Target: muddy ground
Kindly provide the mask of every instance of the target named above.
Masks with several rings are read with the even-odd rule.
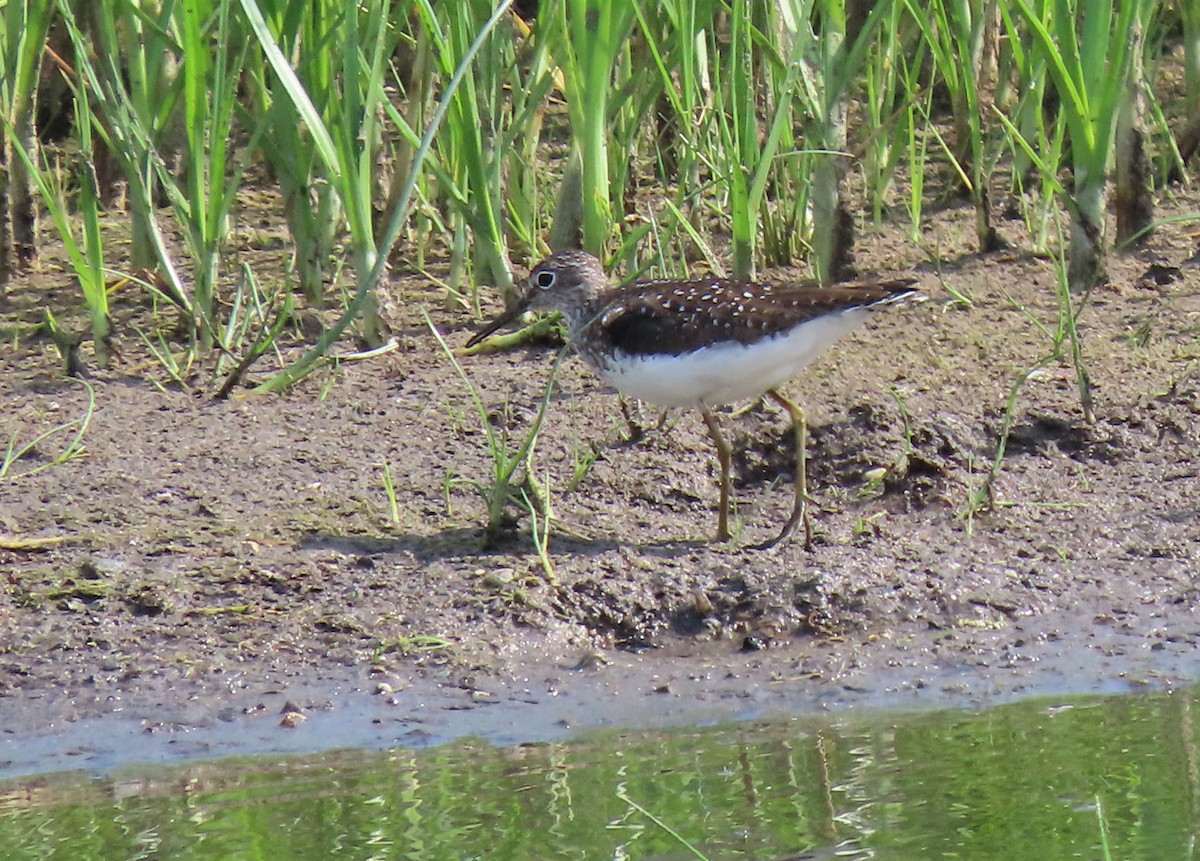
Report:
[[[356,687],[402,709],[431,685],[448,685],[464,697],[552,697],[581,677],[634,687],[679,711],[690,698],[753,697],[755,690],[871,692],[879,704],[904,703],[902,690],[1035,687],[1039,665],[1064,661],[1097,684],[1194,678],[1200,631],[1200,240],[1185,227],[1163,227],[1144,250],[1110,261],[1110,283],[1093,294],[1080,320],[1097,421],[1085,421],[1070,360],[1052,359],[1021,388],[991,506],[972,510],[994,456],[1013,382],[1053,352],[1055,264],[1030,254],[1021,222],[1001,225],[1016,250],[983,257],[971,254],[971,213],[954,207],[936,215],[918,248],[897,228],[863,229],[857,260],[863,276],[913,273],[931,301],[879,314],[789,386],[811,419],[811,486],[818,503],[815,547],[796,539],[766,552],[751,546],[776,532],[790,509],[791,434],[781,413],[763,403],[720,415],[737,451],[738,536],[731,544],[715,544],[717,488],[711,446],[700,417],[632,405],[633,434],[617,398],[573,358],[562,366],[532,461],[553,506],[546,565],[538,558],[527,514],[494,547],[483,547],[484,506],[470,486],[493,475],[482,422],[466,389],[420,316],[424,307],[452,345],[461,345],[478,321],[414,278],[391,286],[396,351],[324,368],[286,395],[211,399],[215,386],[200,368],[189,391],[165,381],[134,331],[150,313],[135,294],[116,295],[119,357],[111,369],[90,371],[96,407],[83,435],[84,456],[50,466],[70,438],[64,430],[37,443],[0,478],[0,541],[49,540],[43,547],[0,550],[0,714],[9,730],[120,710],[152,725],[173,725],[275,692]],[[19,327],[39,318],[40,291],[70,288],[50,249],[41,268],[6,299],[0,362],[0,443],[23,444],[85,413],[88,390],[66,377],[50,340]],[[498,432],[519,440],[535,417],[557,347],[542,345],[461,359]],[[385,461],[395,482],[398,522],[394,522],[381,474]],[[1196,200],[1182,199],[1161,215],[1197,211]],[[263,358],[248,381],[264,380],[275,360]],[[1067,670],[1050,687],[1080,682]]]

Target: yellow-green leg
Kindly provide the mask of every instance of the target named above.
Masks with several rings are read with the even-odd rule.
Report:
[[[700,411],[717,450],[717,457],[720,470],[720,504],[717,535],[716,540],[721,541],[727,541],[730,537],[728,521],[731,481],[730,475],[732,452],[731,447],[722,434],[718,423],[716,419],[708,408],[702,407]]]
[[[777,390],[773,389],[765,393],[787,411],[791,418],[795,437],[796,454],[795,459],[794,504],[792,513],[780,534],[775,538],[761,545],[764,549],[773,546],[788,537],[800,521],[804,522],[805,540],[805,549],[811,549],[813,533],[811,519],[807,504],[811,499],[807,490],[807,460],[806,456],[807,430],[805,415],[801,408]]]

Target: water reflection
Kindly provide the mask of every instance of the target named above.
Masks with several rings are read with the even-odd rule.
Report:
[[[1193,714],[1199,690],[1182,693],[1011,704],[978,714],[951,712],[730,725],[703,729],[594,735],[580,741],[500,749],[468,742],[433,749],[209,762],[169,771],[127,772],[101,780],[65,775],[0,783],[0,845],[5,859],[151,858],[670,859],[912,858],[1103,858],[1105,842],[1112,858],[1192,858],[1200,817],[1200,765]]]

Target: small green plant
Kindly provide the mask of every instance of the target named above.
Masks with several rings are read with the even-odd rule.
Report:
[[[890,387],[889,392],[896,404],[902,420],[904,439],[902,450],[889,468],[889,472],[902,476],[907,474],[910,461],[915,452],[915,448],[913,444],[913,422],[902,396],[898,390]]]
[[[27,443],[20,443],[15,432],[10,436],[3,456],[0,460],[0,480],[29,476],[86,455],[83,440],[95,411],[95,393],[91,384],[85,379],[71,378],[83,386],[87,394],[87,402],[82,415],[57,425],[39,434]],[[15,464],[23,458],[32,454],[41,444],[61,434],[68,437],[66,444],[54,456],[19,474],[12,471]]]
[[[161,331],[147,333],[139,328],[133,327],[156,363],[166,374],[170,381],[185,391],[192,391],[188,381],[195,358],[194,352],[187,350],[181,351],[181,355],[177,355],[175,350]],[[164,385],[152,376],[150,381],[161,391],[165,391]]]
[[[389,463],[386,459],[381,462],[381,477],[384,490],[389,503],[392,524],[400,524],[400,512],[395,487]]]
[[[1000,471],[1014,420],[1019,396],[1029,378],[1058,358],[1056,353],[1044,358],[1032,367],[1019,374],[1011,386],[1009,392],[994,455],[990,466],[981,483],[969,490],[967,504],[958,516],[968,523],[968,535],[970,535],[975,515],[995,506],[994,485]]]
[[[522,488],[521,494],[524,505],[529,513],[531,521],[531,535],[538,558],[549,583],[554,584],[557,580],[548,554],[550,527],[553,515],[549,505],[550,493],[549,475],[545,478],[544,485],[537,486],[527,471],[527,482],[532,488],[537,487],[533,494]],[[541,520],[541,525],[539,528],[539,515]]]
[[[956,284],[953,278],[947,279],[943,277],[941,272],[939,272],[939,281],[942,286],[952,298],[952,302],[946,304],[947,309],[951,308],[957,305],[966,308],[970,308],[974,306],[974,301],[969,293],[965,292]]]
[[[572,467],[572,474],[566,486],[567,493],[577,489],[589,472],[599,457],[599,449],[595,444],[582,449],[577,440],[571,451]]]
[[[884,516],[886,512],[880,511],[870,515],[859,517],[856,521],[853,528],[853,537],[856,538],[870,537],[876,534],[878,530],[875,522]]]
[[[377,645],[372,656],[372,662],[376,664],[385,653],[395,651],[405,656],[417,653],[452,649],[453,643],[443,637],[431,635],[413,635],[398,637],[392,640],[382,641]]]
[[[275,350],[276,365],[283,365],[283,358],[278,347],[278,339],[284,328],[294,315],[291,292],[278,290],[268,293],[264,292],[250,267],[244,264],[236,288],[226,324],[217,334],[220,351],[216,369],[216,376],[224,374],[225,378],[214,397],[225,398],[241,382],[244,375],[256,361],[270,350]]]
[[[1072,293],[1067,261],[1060,255],[1056,261],[1057,276],[1058,313],[1053,327],[1047,325],[1020,304],[1013,302],[1016,307],[1051,343],[1050,350],[1030,367],[1018,375],[1010,389],[992,463],[982,483],[971,490],[966,508],[959,515],[968,521],[968,530],[975,514],[994,505],[994,482],[1000,471],[1016,412],[1017,402],[1026,382],[1044,368],[1068,357],[1075,372],[1084,419],[1090,423],[1095,421],[1090,379],[1083,361],[1081,341],[1077,326],[1079,316],[1086,305],[1087,296],[1076,302]]]
[[[513,450],[506,431],[497,431],[490,420],[488,411],[480,395],[444,338],[428,316],[424,314],[426,323],[467,389],[481,422],[493,468],[490,480],[484,481],[458,476],[448,476],[446,484],[447,495],[453,486],[462,484],[476,491],[484,501],[487,512],[487,521],[484,531],[484,545],[490,547],[496,544],[507,529],[507,507],[514,502],[532,515],[543,514],[543,530],[548,529],[547,506],[534,504],[530,499],[537,494],[527,492],[522,485],[533,486],[529,465],[536,440],[546,413],[558,369],[567,350],[560,350],[552,367],[544,394],[537,413],[528,431]],[[545,532],[540,536],[535,536],[535,541],[544,545],[549,533]],[[519,479],[518,474],[524,468],[525,479]],[[536,517],[532,517],[537,530]]]

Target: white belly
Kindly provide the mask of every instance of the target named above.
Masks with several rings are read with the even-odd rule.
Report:
[[[621,353],[596,371],[622,394],[662,406],[692,408],[721,405],[754,398],[788,381],[814,360],[839,338],[854,328],[870,315],[869,309],[856,308],[811,320],[785,333],[748,345],[728,341],[680,355],[632,355]]]

